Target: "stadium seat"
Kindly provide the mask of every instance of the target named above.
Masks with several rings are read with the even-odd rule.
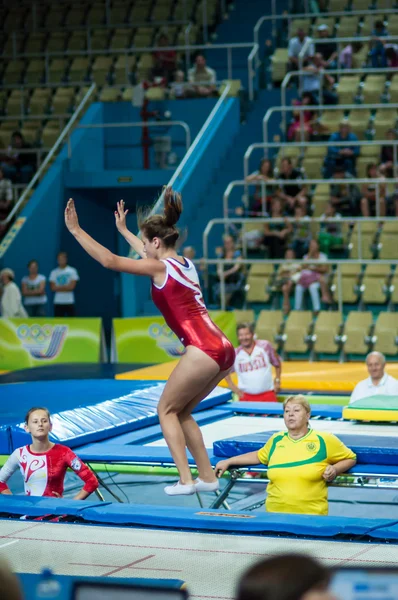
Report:
[[[323,162],[322,158],[308,158],[306,156],[302,162],[302,168],[304,169],[306,177],[309,179],[314,179],[321,178],[322,174],[322,170]]]
[[[384,91],[386,80],[386,75],[368,75],[365,80],[362,90],[363,104],[376,104],[380,103],[381,96]]]
[[[249,273],[251,277],[258,277],[269,278],[272,274],[273,276],[275,271],[274,269],[274,265],[271,263],[258,263],[252,265]]]
[[[311,19],[309,18],[293,18],[290,23],[289,32],[288,37],[290,38],[295,36],[298,29],[303,29],[308,36],[311,32]]]
[[[151,21],[168,21],[170,16],[172,5],[168,0],[162,1],[158,1],[152,9],[151,16]]]
[[[250,309],[244,310],[234,309],[234,312],[237,324],[242,323],[254,323],[255,321],[255,315],[254,310]]]
[[[127,29],[116,29],[113,35],[109,45],[109,49],[115,50],[126,49],[130,47],[131,31]]]
[[[41,136],[41,140],[42,146],[46,148],[50,148],[54,145],[62,131],[63,128],[61,122],[58,120],[50,120],[44,127]]]
[[[145,21],[149,18],[149,14],[151,5],[151,3],[144,0],[136,0],[132,9],[129,16],[129,20],[134,26],[134,23],[141,23]]]
[[[30,34],[27,39],[25,44],[24,51],[26,53],[40,53],[43,49],[46,36],[44,33],[37,33],[33,34]]]
[[[309,341],[307,337],[311,332],[313,321],[312,311],[291,311],[285,323],[285,327],[283,337],[284,341],[283,348],[284,353],[304,354],[308,352]]]
[[[77,6],[71,6],[71,7],[66,16],[65,21],[66,26],[71,28],[76,27],[83,25],[83,21],[85,16],[86,10],[84,6],[79,5]]]
[[[20,83],[26,66],[25,62],[22,60],[14,60],[8,62],[4,72],[3,79],[3,83],[7,85],[12,85]]]
[[[52,105],[51,109],[54,114],[62,114],[66,113],[70,111],[73,105],[75,92],[73,88],[67,88],[59,87],[56,91],[52,99]]]
[[[362,270],[360,264],[348,264],[346,265],[342,264],[339,268],[341,269],[342,299],[344,304],[353,304],[357,302],[359,292],[358,287],[360,280]],[[337,286],[334,295],[335,301],[338,296]],[[335,280],[338,286],[338,279],[336,274]]]
[[[122,100],[131,102],[132,101],[133,93],[133,89],[131,85],[129,86],[123,90],[122,95]]]
[[[113,25],[120,25],[125,23],[128,14],[130,10],[130,5],[126,2],[122,2],[113,2],[110,11],[110,23]]]
[[[267,278],[260,276],[253,276],[249,274],[247,281],[247,290],[246,299],[249,304],[254,303],[266,303],[269,299],[270,294],[269,294],[267,282]]]
[[[394,306],[398,304],[398,274],[396,271],[390,285],[391,295],[391,299],[390,297],[391,302]]]
[[[370,340],[367,339],[370,334],[373,321],[372,312],[368,311],[364,312],[356,311],[351,311],[349,314],[345,323],[344,337],[346,338],[344,345],[344,353],[347,355],[366,355],[369,351]]]
[[[337,336],[341,335],[343,326],[343,318],[341,313],[337,311],[321,311],[316,320],[313,333],[313,349],[315,353],[336,354],[339,350],[341,345],[336,339]]]
[[[288,53],[287,48],[277,48],[274,53],[271,57],[272,69],[272,82],[281,82],[285,76],[287,71]]]
[[[282,146],[279,150],[275,160],[275,166],[280,170],[280,164],[283,158],[290,158],[294,166],[296,166],[300,155],[301,150],[300,147],[290,146]]]
[[[358,11],[367,11],[372,4],[373,4],[372,0],[352,0],[351,10]]]
[[[106,29],[96,29],[92,31],[90,43],[91,45],[91,49],[95,51],[107,50],[109,45],[108,43],[109,39],[109,31]]]
[[[375,18],[374,15],[368,15],[363,17],[363,19],[360,25],[360,36],[363,37],[370,36],[374,28],[374,22]]]
[[[280,334],[284,322],[283,317],[282,311],[278,310],[262,310],[259,315],[256,323],[256,327],[255,331],[258,339],[264,339],[269,341],[275,345],[276,340],[276,336]],[[276,344],[278,347],[279,343]]]
[[[361,283],[361,289],[362,293],[361,298],[362,302],[366,304],[385,304],[387,300],[387,284],[391,274],[391,270],[389,265],[368,265]]]
[[[118,101],[120,97],[120,91],[118,88],[112,87],[104,87],[101,91],[99,95],[99,101],[104,102],[111,102]]]
[[[398,347],[397,343],[398,337],[398,313],[386,312],[381,312],[378,317],[375,325],[374,336],[376,339],[373,349],[374,350],[390,356],[394,356],[398,354]]]
[[[397,36],[398,34],[398,14],[392,14],[388,15],[388,29],[389,35],[393,36]]]
[[[52,93],[50,88],[36,88],[33,93],[30,99],[28,110],[30,115],[42,115],[46,113],[49,108],[50,98]]]
[[[192,16],[194,7],[196,3],[196,0],[186,0],[184,4],[184,0],[177,0],[174,10],[173,16],[174,20],[182,20],[186,19],[189,20]]]
[[[137,78],[139,82],[147,78],[153,67],[154,62],[153,55],[148,53],[143,53],[140,57],[137,64]]]
[[[398,103],[398,74],[392,76],[392,78],[388,89],[390,102],[394,103]]]
[[[105,6],[103,5],[93,4],[87,14],[86,23],[91,26],[97,26],[105,24],[106,15],[105,10]]]
[[[119,55],[114,66],[114,82],[116,85],[123,84],[127,84],[131,82],[131,75],[134,71],[136,63],[136,55],[125,56],[127,55]]]
[[[92,68],[92,73],[91,75],[93,80],[97,85],[101,86],[109,82],[110,73],[113,61],[113,57],[103,56],[98,56],[94,61]]]
[[[65,80],[68,64],[68,60],[63,58],[53,58],[50,63],[48,75],[48,82],[57,83],[61,82]]]
[[[374,139],[378,140],[382,140],[386,139],[386,133],[389,129],[393,128],[394,130],[398,115],[396,109],[378,109],[375,116],[372,126],[373,133]]]
[[[50,31],[60,27],[63,23],[65,14],[66,7],[59,4],[53,3],[49,8],[47,13],[45,17],[44,25],[47,30]]]
[[[384,260],[397,259],[397,231],[394,232],[383,227],[379,240],[378,244],[379,248],[379,259]]]
[[[355,227],[349,240],[349,244],[350,258],[356,259],[361,257],[363,259],[369,259],[374,257],[376,250],[375,245],[376,239],[376,235],[379,229],[379,223],[376,221],[361,223],[361,231],[359,232],[357,227]]]
[[[317,17],[313,25],[313,33],[317,32],[319,26],[322,25],[327,25],[329,29],[330,35],[333,36],[335,27],[336,19],[335,17],[325,16],[327,15],[320,15],[322,16],[317,16]]]
[[[360,81],[360,75],[344,75],[339,78],[337,89],[337,93],[339,98],[339,104],[350,104],[354,102],[354,98],[357,93]]]
[[[76,82],[85,81],[87,77],[90,62],[88,58],[82,58],[81,57],[73,59],[68,76],[70,81],[74,83]]]
[[[325,130],[325,133],[330,134],[337,131],[339,126],[339,123],[343,120],[344,116],[344,110],[324,110],[319,120],[319,122]]]
[[[67,47],[68,51],[81,51],[86,50],[87,46],[87,36],[86,32],[80,31],[74,31],[68,41]]]
[[[133,41],[132,45],[137,48],[141,48],[150,47],[152,44],[155,32],[155,29],[152,27],[141,27],[136,30]]]
[[[26,90],[20,89],[13,89],[10,94],[7,100],[6,106],[6,110],[7,116],[23,116],[26,110],[27,94]]]
[[[364,145],[360,147],[360,157],[364,159],[364,158],[368,158],[368,162],[378,162],[381,152],[381,145],[375,144],[371,143],[373,144]]]
[[[346,38],[353,37],[357,34],[359,20],[358,17],[346,16],[342,16],[344,17],[340,17],[337,32],[338,37]]]
[[[22,127],[20,131],[24,138],[26,142],[33,146],[37,145],[38,139],[39,130],[32,129],[30,128]]]
[[[348,122],[351,127],[351,131],[356,134],[359,140],[364,140],[366,136],[365,135],[368,128],[368,124],[372,113],[368,110],[354,109],[349,112]]]

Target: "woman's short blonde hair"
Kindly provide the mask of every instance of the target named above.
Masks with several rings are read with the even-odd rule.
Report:
[[[312,414],[311,413],[311,408],[309,403],[305,397],[305,396],[301,394],[293,396],[289,396],[283,403],[283,405],[284,409],[285,409],[288,403],[299,404],[304,407],[304,408],[308,415]]]

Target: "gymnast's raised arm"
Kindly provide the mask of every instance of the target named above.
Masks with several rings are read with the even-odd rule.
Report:
[[[122,272],[139,275],[145,275],[154,278],[165,273],[165,266],[163,262],[159,260],[146,258],[145,260],[137,260],[118,256],[114,254],[97,242],[80,227],[74,202],[71,198],[67,204],[65,211],[65,223],[69,231],[88,254],[106,268],[117,271]]]
[[[126,223],[126,215],[128,214],[128,210],[125,210],[125,205],[123,200],[117,203],[117,209],[115,212],[115,220],[117,229],[133,249],[141,258],[145,258],[144,246],[142,241],[138,237],[128,230]]]

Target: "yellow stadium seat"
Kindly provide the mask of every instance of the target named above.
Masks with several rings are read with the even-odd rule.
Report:
[[[149,14],[151,3],[144,0],[139,0],[134,3],[133,9],[130,11],[129,20],[134,26],[134,23],[141,23],[145,21],[149,18]]]
[[[68,41],[67,48],[70,51],[81,51],[86,50],[87,44],[87,36],[86,32],[82,31],[74,31]]]
[[[355,36],[358,29],[358,25],[359,21],[358,17],[354,16],[355,17],[349,16],[344,16],[340,18],[338,26],[338,37],[351,37]]]
[[[291,311],[286,321],[283,337],[284,341],[283,350],[287,353],[303,354],[307,352],[309,343],[307,336],[311,333],[310,331],[313,321],[312,311]]]
[[[364,276],[361,283],[361,288],[362,294],[361,299],[366,304],[384,304],[387,299],[387,285],[391,272],[390,266],[386,265],[369,265],[366,269]]]
[[[14,60],[9,62],[8,62],[4,72],[3,79],[3,83],[7,85],[11,85],[20,83],[26,66],[24,61],[20,60]]]
[[[313,348],[315,353],[336,354],[340,348],[339,344],[336,340],[336,337],[342,333],[343,315],[337,311],[321,311],[318,316],[315,323],[313,332],[314,342]]]
[[[63,58],[52,58],[49,68],[48,79],[49,82],[57,83],[64,80],[68,64],[68,60]]]
[[[74,27],[78,27],[83,24],[83,20],[85,15],[85,11],[84,7],[80,6],[72,6],[68,12],[66,16],[65,23],[68,27],[72,28]]]
[[[110,11],[110,23],[113,25],[119,25],[123,24],[126,20],[129,10],[129,6],[127,6],[125,2],[113,2]]]
[[[359,86],[360,80],[360,75],[342,75],[338,82],[337,92],[339,99],[339,104],[349,104],[353,103],[356,94]]]
[[[92,68],[92,77],[97,85],[104,85],[108,80],[113,61],[113,57],[103,56],[98,56],[94,61]]]
[[[268,277],[274,274],[274,265],[271,263],[256,263],[251,266],[250,271],[250,276],[263,277],[267,278]]]
[[[37,33],[35,34],[30,34],[25,44],[24,53],[40,53],[43,49],[46,35],[42,33]]]
[[[85,58],[75,58],[72,62],[69,73],[69,81],[74,82],[84,81],[87,76],[88,69],[89,65],[89,59]]]
[[[275,82],[281,82],[285,76],[287,72],[288,52],[287,48],[277,48],[274,53],[271,57],[272,69],[272,80]]]
[[[281,310],[262,310],[259,315],[257,320],[256,325],[255,331],[258,339],[268,340],[274,345],[276,341],[276,336],[280,334],[283,324],[283,315]]]
[[[255,321],[255,315],[254,310],[250,309],[245,310],[241,310],[235,309],[234,312],[237,324],[242,323],[254,323]]]
[[[347,5],[347,0],[329,0],[328,7],[328,11],[331,12],[342,12],[346,9]]]
[[[351,127],[351,131],[357,135],[358,139],[363,140],[365,139],[365,134],[368,128],[368,124],[372,113],[368,110],[354,109],[349,112],[348,122]]]
[[[48,110],[50,101],[51,93],[51,89],[47,88],[42,89],[38,88],[33,93],[30,99],[29,106],[29,114],[34,115],[44,115]]]
[[[253,276],[249,276],[247,282],[247,286],[248,290],[247,292],[246,299],[248,303],[266,303],[269,299],[269,293],[267,287],[267,279],[263,277]]]
[[[132,36],[130,30],[126,29],[117,29],[114,33],[109,46],[111,50],[115,50],[126,49],[130,47],[130,41]]]
[[[7,100],[6,106],[6,110],[7,116],[23,116],[26,110],[27,97],[27,93],[25,90],[15,89],[11,91],[11,92]]]
[[[341,272],[342,300],[344,304],[353,304],[357,302],[359,293],[358,286],[361,275],[361,265],[357,264],[349,264],[345,265],[339,265]],[[337,302],[338,296],[338,277],[336,273],[334,280],[336,283],[336,289],[334,293],[334,298]]]
[[[310,35],[311,23],[311,19],[309,18],[294,18],[290,21],[289,34],[289,38],[294,37],[299,29],[303,29],[305,31],[306,35]]]
[[[397,241],[397,233],[384,232],[384,227],[378,243],[379,245],[379,259],[384,260],[395,260],[398,258]]]
[[[373,349],[384,354],[393,356],[398,353],[398,347],[397,343],[398,335],[398,313],[386,312],[380,312],[375,325],[374,336],[376,341]]]
[[[119,55],[114,66],[114,84],[126,84],[130,83],[130,79],[131,75],[134,71],[136,63],[136,55],[125,56],[127,55]]]
[[[138,28],[134,37],[132,45],[137,48],[141,48],[150,47],[152,44],[155,32],[155,29],[151,27],[142,27]]]
[[[365,104],[375,104],[380,103],[380,99],[381,95],[384,91],[386,79],[386,75],[368,75],[365,80],[362,90],[363,102]]]
[[[52,99],[52,114],[62,114],[66,113],[70,111],[73,105],[75,92],[73,88],[57,88],[57,89]]]
[[[104,102],[114,102],[119,100],[120,96],[120,91],[118,88],[110,87],[104,87],[101,91],[99,95],[99,101]]]
[[[311,159],[304,158],[302,164],[302,168],[303,168],[308,179],[314,179],[321,178],[322,174],[322,170],[323,162],[322,158],[317,159],[315,158],[309,158]]]
[[[89,25],[93,26],[102,25],[105,23],[106,15],[104,6],[100,6],[93,4],[89,11],[87,15],[86,22]]]
[[[344,350],[345,354],[367,355],[369,349],[369,342],[368,338],[373,321],[372,312],[368,311],[364,312],[358,311],[351,311],[349,314],[345,324],[344,336],[346,336],[346,340],[344,344]]]

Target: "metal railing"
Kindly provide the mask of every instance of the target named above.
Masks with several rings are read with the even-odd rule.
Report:
[[[30,192],[34,190],[35,185],[39,182],[45,170],[64,142],[69,132],[77,120],[81,115],[82,111],[86,106],[97,86],[93,83],[86,93],[67,124],[43,162],[11,211],[3,221],[0,221],[0,225],[6,225],[11,222],[13,218],[17,215],[19,210],[23,205],[24,201],[28,199]]]
[[[313,19],[325,17],[326,18],[330,17],[353,16],[365,16],[369,15],[374,17],[377,21],[377,15],[381,13],[384,15],[396,14],[396,10],[392,8],[390,9],[383,9],[379,11],[371,10],[366,10],[350,11],[349,13],[340,11],[323,13],[318,14],[309,12],[294,14],[290,14],[276,15],[274,10],[271,15],[265,15],[258,20],[255,25],[253,31],[253,38],[255,43],[259,44],[260,31],[265,22],[272,21],[272,36],[276,38],[277,23],[283,21],[288,21],[290,26],[291,22],[297,19]]]
[[[144,122],[140,121],[140,122],[93,124],[85,124],[83,125],[79,124],[73,127],[73,129],[68,132],[67,136],[68,154],[68,158],[72,158],[72,151],[71,136],[76,129],[99,129],[122,128],[124,129],[129,128],[136,128],[157,127],[159,128],[177,126],[182,127],[185,133],[185,142],[186,150],[187,152],[191,144],[191,134],[189,125],[184,121],[148,121]]]
[[[286,74],[281,84],[281,107],[287,107],[286,98],[286,89],[292,78],[299,77],[299,90],[300,96],[303,92],[303,76],[312,76],[314,77],[319,76],[320,80],[319,97],[319,106],[324,109],[328,109],[330,105],[323,105],[323,90],[322,81],[325,75],[358,75],[362,76],[368,74],[375,74],[375,69],[369,68],[363,68],[359,69],[322,69],[316,74],[305,70],[299,71],[292,71]],[[391,68],[381,68],[377,70],[377,75],[385,73],[391,74]],[[282,114],[283,128],[286,128],[285,113]],[[358,104],[357,106],[362,106]]]
[[[328,180],[320,179],[284,180],[276,178],[269,181],[259,181],[249,182],[245,180],[235,180],[229,183],[223,195],[223,210],[224,218],[228,218],[230,213],[229,200],[232,192],[235,188],[244,187],[245,193],[242,199],[245,206],[247,206],[248,198],[247,192],[249,187],[261,187],[262,216],[267,216],[266,208],[267,188],[281,188],[286,185],[299,185],[303,187],[309,185],[325,184],[329,185],[340,184],[344,185],[371,184],[376,187],[376,216],[380,218],[380,187],[387,187],[388,184],[398,184],[398,178],[378,179],[364,178],[342,179],[333,178]]]
[[[269,120],[274,113],[280,112],[284,113],[289,112],[298,112],[309,111],[318,112],[323,110],[328,112],[331,111],[362,110],[366,110],[368,111],[382,109],[398,109],[398,103],[390,103],[388,104],[360,104],[338,105],[325,105],[321,107],[317,105],[305,105],[285,107],[275,107],[268,109],[263,119],[263,145],[265,148],[268,144],[268,124]],[[380,143],[384,140],[366,140],[368,141],[356,142],[350,142],[350,145],[366,144],[369,145],[376,143]],[[306,142],[306,144],[312,146],[318,142]],[[293,146],[295,143],[289,141],[289,146]],[[330,142],[326,142],[322,145],[326,145]],[[346,121],[349,122],[349,117]]]
[[[228,72],[228,79],[233,79],[233,50],[245,49],[246,48],[251,49],[247,58],[248,82],[248,88],[251,100],[254,95],[254,81],[257,69],[253,64],[256,56],[258,56],[259,48],[251,42],[248,43],[214,44],[185,45],[162,47],[149,47],[100,50],[71,51],[59,52],[47,52],[23,54],[18,54],[14,57],[3,56],[3,59],[12,58],[44,58],[44,68],[47,78],[50,71],[50,59],[55,58],[69,58],[107,56],[114,57],[120,55],[128,57],[133,55],[152,54],[157,51],[166,51],[171,50],[180,51],[185,53],[185,69],[187,73],[191,65],[190,60],[191,53],[198,50],[215,51],[226,51],[226,61]],[[85,82],[80,82],[80,86]]]

